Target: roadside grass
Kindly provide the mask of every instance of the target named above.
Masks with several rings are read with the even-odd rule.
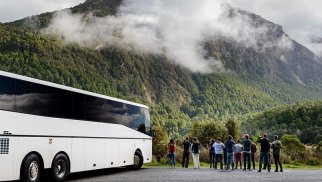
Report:
[[[295,162],[291,162],[288,164],[283,164],[283,168],[288,169],[294,169],[309,170],[315,170],[322,169],[322,165],[313,165],[315,166],[304,164],[305,163]],[[274,167],[276,166],[274,165],[273,165]]]

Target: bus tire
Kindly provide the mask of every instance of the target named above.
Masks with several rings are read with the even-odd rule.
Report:
[[[143,164],[143,157],[141,152],[137,151],[136,151],[134,155],[134,163],[131,167],[132,169],[137,170],[141,169],[141,168]]]
[[[70,172],[70,163],[68,157],[64,154],[57,154],[53,160],[51,170],[51,174],[53,178],[54,181],[60,182],[66,180]]]
[[[27,156],[22,164],[21,168],[21,172],[20,181],[23,182],[37,182],[39,181],[43,170],[42,165],[42,163],[39,157],[35,154],[31,154]]]

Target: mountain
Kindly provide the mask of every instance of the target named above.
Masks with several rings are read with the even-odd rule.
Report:
[[[304,100],[322,99],[322,67],[321,60],[305,47],[292,40],[283,32],[282,27],[266,20],[257,15],[227,6],[226,16],[233,18],[235,16],[242,16],[250,19],[253,26],[260,26],[265,25],[269,30],[263,38],[257,42],[257,48],[247,46],[242,42],[219,36],[209,38],[203,45],[207,55],[222,61],[223,65],[227,71],[207,74],[195,73],[172,63],[165,56],[132,51],[115,46],[111,46],[98,50],[74,44],[64,44],[62,38],[42,34],[40,29],[47,26],[55,13],[51,12],[0,25],[0,70],[11,72],[78,88],[146,104],[151,108],[152,120],[154,124],[164,126],[174,136],[184,135],[194,120],[207,120],[207,118],[215,118],[220,120],[234,116],[241,118],[250,113],[262,111],[282,105]],[[87,0],[86,2],[70,9],[72,13],[92,13],[96,16],[102,17],[115,14],[122,1],[118,0]],[[292,42],[293,49],[282,48],[278,46],[266,46],[265,42],[275,43],[283,37]]]

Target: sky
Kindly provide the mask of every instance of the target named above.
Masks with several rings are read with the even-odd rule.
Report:
[[[275,23],[282,25],[284,30],[289,36],[310,49],[320,56],[322,56],[322,44],[314,43],[310,40],[317,38],[322,37],[322,12],[322,0],[224,0],[233,6],[253,12]],[[0,0],[0,22],[9,22],[29,16],[42,13],[66,8],[74,6],[85,1],[86,0]],[[170,1],[164,0],[172,4],[174,1]],[[202,2],[204,1],[194,0],[196,2]],[[150,0],[153,1],[161,1],[159,0]],[[178,1],[182,0],[175,0]]]
[[[10,22],[16,20],[21,19],[25,17],[53,11],[67,8],[72,7],[81,3],[85,1],[86,0],[0,0],[0,22]]]

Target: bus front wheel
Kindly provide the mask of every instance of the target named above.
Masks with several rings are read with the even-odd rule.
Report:
[[[43,169],[42,168],[42,164],[40,158],[35,154],[29,154],[25,159],[22,165],[21,172],[21,180],[19,181],[26,182],[38,182],[40,179],[41,174]]]
[[[70,172],[70,165],[68,157],[64,154],[60,154],[56,155],[54,159],[53,159],[51,171],[52,176],[55,181],[60,182],[66,180],[66,179]]]
[[[134,155],[134,163],[131,167],[131,168],[136,170],[141,169],[141,168],[143,164],[143,157],[141,153],[142,152],[136,151]]]

